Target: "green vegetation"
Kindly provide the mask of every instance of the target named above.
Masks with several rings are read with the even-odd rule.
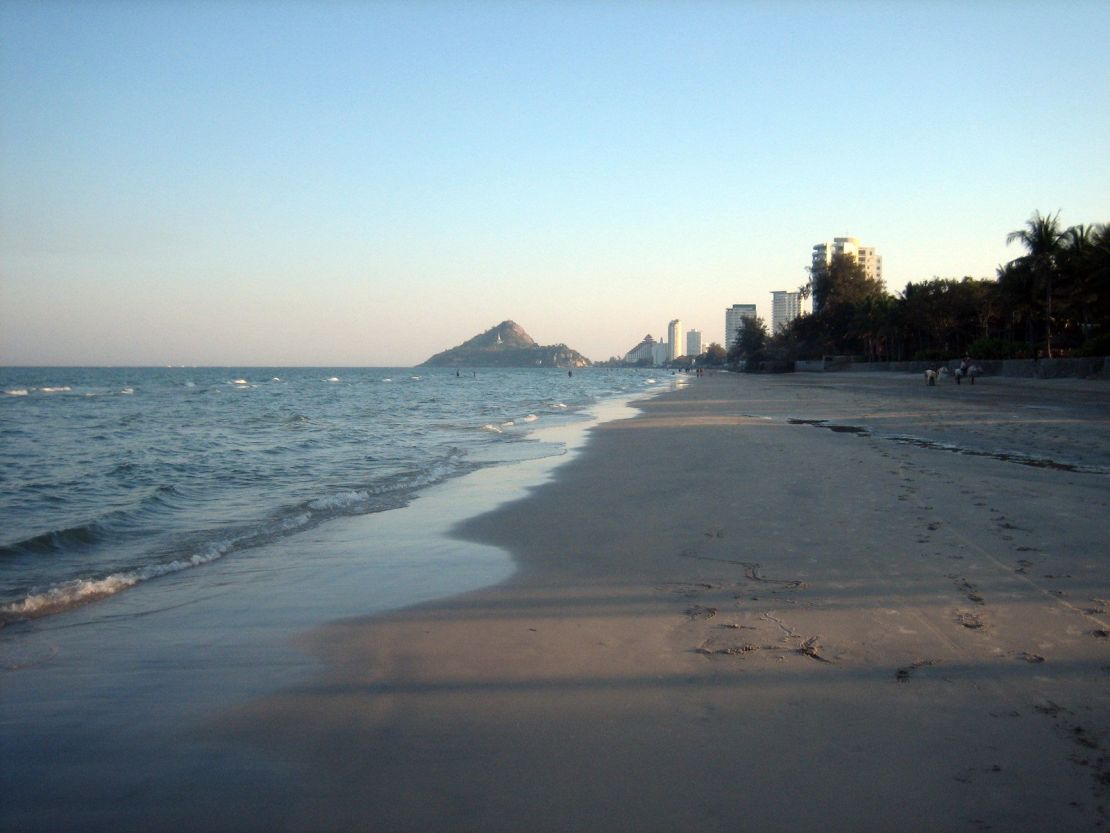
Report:
[[[947,360],[967,353],[981,359],[1048,357],[1063,355],[1104,355],[1110,339],[1110,224],[1061,227],[1057,215],[1043,216],[1038,211],[1019,229],[1007,236],[1007,244],[1019,244],[1025,252],[997,270],[996,279],[934,279],[908,285],[896,297],[888,294],[880,281],[868,278],[862,266],[848,256],[837,256],[827,268],[812,271],[809,287],[817,312],[802,316],[768,342],[765,354],[775,360],[814,359],[827,355],[851,355],[870,361]]]
[[[737,336],[727,355],[728,362],[738,366],[742,364],[745,369],[753,372],[759,369],[760,362],[765,358],[765,347],[768,340],[768,334],[766,325],[762,318],[757,316],[744,319],[744,325],[737,330]]]

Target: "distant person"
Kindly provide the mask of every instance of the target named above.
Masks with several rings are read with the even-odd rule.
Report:
[[[972,360],[969,355],[965,355],[955,373],[955,377],[957,384],[961,384],[961,379],[965,377],[969,377],[970,383],[974,384],[974,380]]]
[[[568,370],[568,378],[572,377],[573,376],[573,372],[570,370]]]

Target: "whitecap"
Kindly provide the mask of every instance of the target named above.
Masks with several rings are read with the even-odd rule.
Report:
[[[512,427],[516,424],[514,420],[509,420],[502,423],[501,424],[502,427]]]
[[[60,386],[52,387],[48,386],[39,388],[40,391],[45,393],[68,392],[73,389],[69,386]]]
[[[204,551],[183,559],[178,559],[171,562],[150,564],[133,570],[109,575],[100,579],[92,578],[74,579],[55,586],[44,592],[29,595],[19,602],[14,602],[0,607],[0,621],[36,617],[53,613],[113,595],[144,581],[205,564],[220,558],[230,550],[232,542],[220,542],[210,546]]]
[[[133,388],[129,387],[124,387],[126,388],[121,389],[120,394],[123,395],[133,395],[135,392]]]
[[[530,414],[523,418],[523,422],[533,422],[538,420],[540,418],[534,414]]]
[[[339,382],[340,381],[339,377],[331,376],[333,377],[329,377],[322,380],[323,381],[331,383]]]
[[[566,404],[559,402],[551,403],[550,406],[551,408],[563,410],[569,408]]]
[[[4,394],[10,396],[28,396],[28,390],[21,388],[17,388],[15,389],[8,389],[4,391]]]
[[[248,380],[241,378],[232,380],[231,384],[239,386],[246,386],[250,384]]]
[[[337,493],[313,500],[307,505],[310,509],[318,511],[325,510],[343,509],[366,501],[369,496],[368,491],[351,491]]]
[[[503,433],[501,428],[491,423],[488,423],[482,426],[482,430],[492,433]]]

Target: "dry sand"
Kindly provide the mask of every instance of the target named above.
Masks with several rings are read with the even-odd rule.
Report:
[[[210,728],[214,740],[268,757],[288,779],[286,788],[268,797],[270,818],[295,831],[1089,831],[1110,825],[1110,547],[1110,384],[1095,382],[982,379],[977,385],[927,387],[916,376],[800,375],[784,377],[708,377],[642,404],[643,415],[595,428],[589,447],[527,498],[465,523],[457,535],[508,548],[521,569],[502,585],[384,617],[338,622],[305,637],[327,669],[318,678],[219,717]],[[891,434],[964,445],[978,456],[888,438]],[[221,823],[251,828],[251,800]]]

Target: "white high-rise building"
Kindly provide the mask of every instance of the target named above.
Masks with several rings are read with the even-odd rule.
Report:
[[[691,329],[686,333],[686,355],[692,358],[700,355],[703,351],[702,334],[699,330]]]
[[[725,310],[725,349],[730,349],[737,339],[737,331],[744,326],[744,319],[757,317],[756,304],[735,304]]]
[[[776,334],[782,331],[787,325],[801,314],[801,292],[779,291],[772,291],[772,334]]]
[[[851,237],[837,237],[831,242],[820,243],[813,246],[811,265],[812,271],[818,271],[827,267],[835,255],[841,254],[850,256],[863,266],[868,277],[879,281],[883,281],[882,264],[882,257],[877,255],[875,247],[862,246],[857,238]],[[815,301],[813,311],[818,312],[818,306]]]
[[[668,329],[668,343],[670,347],[668,357],[668,361],[673,361],[680,357],[683,340],[682,325],[680,319],[676,319],[669,322]]]
[[[670,359],[671,350],[670,346],[667,342],[659,341],[653,345],[652,351],[653,365],[658,367],[666,364]]]

